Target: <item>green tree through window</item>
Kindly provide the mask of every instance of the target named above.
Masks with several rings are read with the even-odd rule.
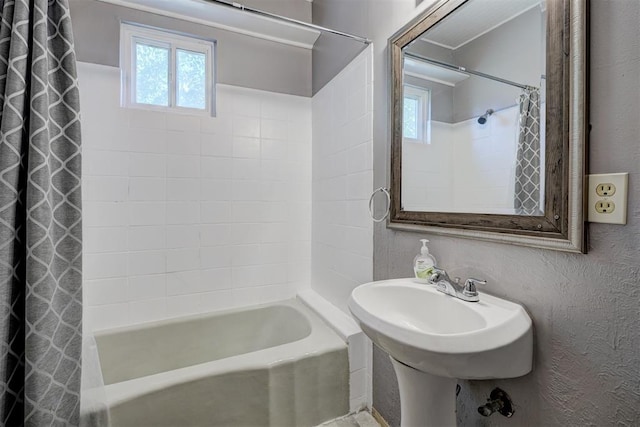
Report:
[[[169,106],[169,49],[136,42],[136,102],[142,104],[146,104],[162,106]]]
[[[184,107],[202,109],[206,109],[206,55],[201,53],[178,49],[176,52],[177,59],[177,106]]]

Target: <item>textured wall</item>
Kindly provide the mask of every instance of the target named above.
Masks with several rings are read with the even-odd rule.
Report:
[[[73,25],[76,53],[79,61],[118,67],[120,44],[120,21],[143,24],[216,40],[216,79],[218,83],[303,96],[311,97],[311,64],[312,54],[309,49],[295,47],[173,18],[93,0],[69,0]],[[304,0],[294,0],[291,16],[299,18],[310,13],[310,5]],[[255,7],[270,11],[271,6],[276,13],[283,12],[275,6],[282,6],[283,0],[266,1],[263,8],[260,1],[254,0]]]
[[[442,265],[454,275],[483,277],[489,280],[486,291],[525,304],[533,319],[536,333],[535,371],[520,379],[493,381],[463,382],[458,404],[459,425],[546,425],[616,425],[631,426],[640,425],[640,210],[640,5],[637,0],[596,0],[591,2],[591,123],[590,172],[595,173],[630,171],[629,217],[627,226],[590,224],[589,255],[579,255],[429,235],[431,249]],[[395,31],[433,1],[424,1],[416,8],[413,0],[361,0],[355,9],[369,17],[366,36],[374,39],[374,186],[387,184],[388,164],[386,39]],[[421,234],[387,230],[384,225],[377,225],[374,234],[374,279],[408,276]],[[374,406],[395,426],[399,421],[399,406],[394,374],[386,356],[377,349],[374,353]],[[481,418],[474,409],[483,403],[490,390],[498,385],[510,393],[516,406],[514,418]]]

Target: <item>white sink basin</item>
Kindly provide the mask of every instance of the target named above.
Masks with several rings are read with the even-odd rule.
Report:
[[[479,302],[466,302],[437,291],[433,285],[415,283],[410,279],[396,279],[369,283],[359,286],[352,292],[349,302],[349,308],[365,333],[394,359],[417,370],[441,377],[467,379],[511,378],[524,375],[531,371],[533,350],[532,321],[522,306],[496,297],[481,293]]]

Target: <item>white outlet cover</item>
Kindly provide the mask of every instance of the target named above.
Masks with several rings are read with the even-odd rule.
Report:
[[[614,173],[612,174],[592,174],[588,176],[588,222],[619,224],[626,224],[627,220],[628,173]],[[612,184],[616,187],[616,191],[612,196],[606,197],[599,196],[596,192],[596,187],[601,184]],[[600,201],[610,201],[615,204],[615,208],[613,212],[609,213],[600,213],[596,211],[595,206]]]

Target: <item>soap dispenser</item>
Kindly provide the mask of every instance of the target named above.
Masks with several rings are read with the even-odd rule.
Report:
[[[421,239],[422,245],[420,252],[414,259],[414,267],[415,281],[421,283],[429,283],[429,279],[432,273],[433,273],[433,269],[436,265],[436,260],[429,252],[429,248],[425,245],[430,241],[426,239]]]

